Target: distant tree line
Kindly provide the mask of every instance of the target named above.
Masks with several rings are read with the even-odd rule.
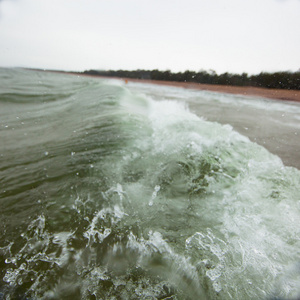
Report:
[[[159,80],[167,81],[188,82],[208,84],[243,86],[248,86],[281,89],[289,89],[300,90],[300,68],[298,72],[278,72],[272,73],[262,72],[259,74],[250,76],[246,73],[238,74],[225,73],[218,75],[214,70],[206,71],[202,70],[198,72],[193,71],[189,71],[174,73],[169,70],[165,71],[156,70],[136,70],[132,71],[124,70],[113,70],[105,71],[93,70],[83,71],[84,74],[112,77]]]

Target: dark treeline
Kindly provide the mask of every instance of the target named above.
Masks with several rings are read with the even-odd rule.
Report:
[[[140,79],[145,79],[182,82],[190,82],[208,84],[244,86],[249,86],[282,89],[292,89],[300,90],[300,70],[297,72],[278,72],[272,73],[262,72],[259,74],[250,76],[246,73],[238,74],[224,73],[219,75],[214,71],[198,71],[200,72],[189,71],[174,73],[169,70],[165,71],[161,71],[156,69],[157,70],[136,70],[132,71],[122,70],[116,70],[103,71],[93,70],[83,71],[84,74],[105,76],[110,77],[118,77]]]

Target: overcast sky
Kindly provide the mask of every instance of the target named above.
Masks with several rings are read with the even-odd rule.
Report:
[[[300,0],[127,0],[0,0],[0,66],[14,66],[81,71],[88,69],[154,69],[178,71],[191,70],[212,69],[219,73],[227,72],[238,73],[258,73],[262,71],[272,71],[284,70],[297,71],[300,67]]]

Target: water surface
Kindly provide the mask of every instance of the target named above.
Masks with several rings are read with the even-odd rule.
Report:
[[[284,164],[280,157],[270,152],[272,139],[267,132],[261,134],[271,138],[255,142],[255,129],[265,112],[265,124],[272,120],[280,127],[292,128],[290,134],[296,141],[299,125],[299,105],[288,103],[271,102],[267,100],[132,83],[127,85],[120,80],[108,80],[14,69],[0,69],[0,254],[1,297],[8,299],[176,299],[294,299],[300,296],[299,248],[300,199],[299,194],[300,172],[296,167],[297,156],[290,154],[291,160]],[[245,116],[235,123],[237,116]],[[242,120],[249,123],[248,127],[243,125]]]

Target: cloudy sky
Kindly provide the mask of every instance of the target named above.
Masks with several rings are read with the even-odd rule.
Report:
[[[125,0],[0,0],[0,67],[15,66],[79,71],[90,69],[156,69],[178,71],[191,70],[212,69],[219,73],[228,72],[239,73],[244,72],[251,73],[284,70],[296,71],[300,69],[300,0]]]

